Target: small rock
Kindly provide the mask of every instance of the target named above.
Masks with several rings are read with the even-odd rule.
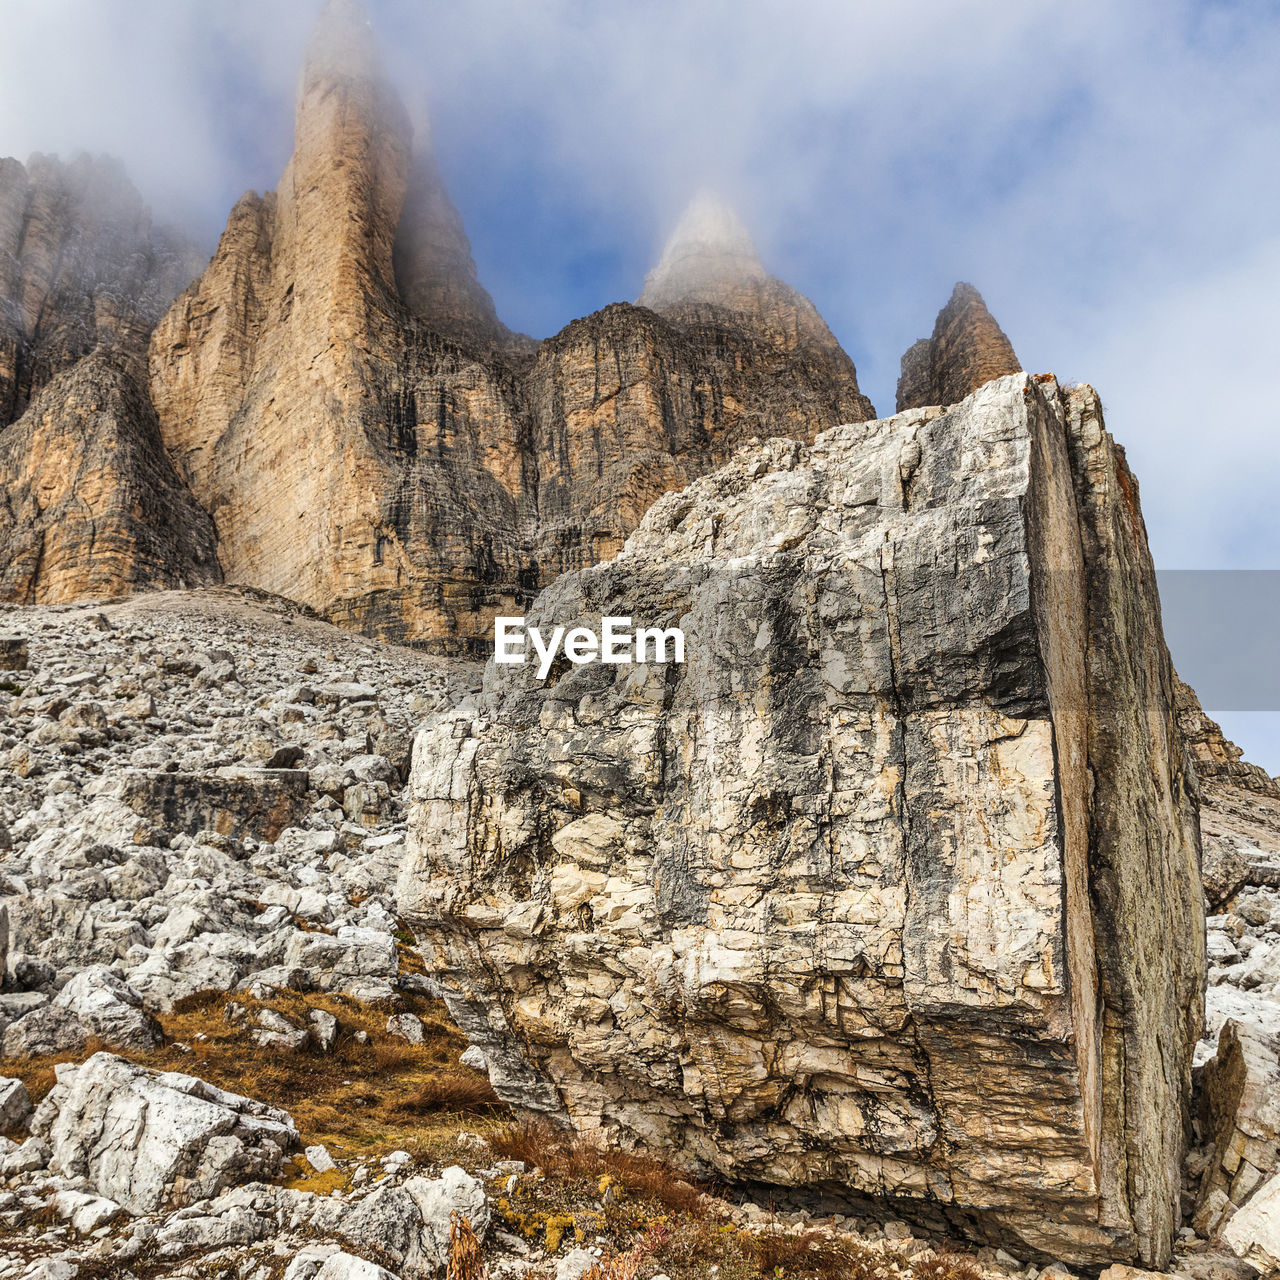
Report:
[[[322,1009],[312,1009],[309,1014],[310,1031],[313,1042],[322,1053],[328,1053],[332,1051],[336,1041],[339,1020],[332,1014]]]
[[[25,1085],[20,1079],[4,1077],[0,1079],[0,1130],[12,1129],[25,1121],[32,1111],[32,1105]]]
[[[29,658],[27,642],[23,637],[3,634],[0,638],[0,670],[14,671],[27,669]]]
[[[395,1275],[374,1263],[346,1253],[338,1253],[329,1257],[315,1274],[315,1280],[400,1280]]]
[[[471,1045],[460,1056],[460,1064],[474,1070],[487,1073],[488,1069],[487,1059],[483,1051],[477,1045]]]
[[[555,1280],[580,1280],[598,1261],[597,1257],[586,1249],[574,1248],[556,1263]]]
[[[385,1027],[388,1034],[404,1040],[413,1045],[422,1045],[425,1041],[425,1034],[424,1025],[421,1019],[412,1013],[404,1013],[390,1016]]]
[[[304,1153],[308,1162],[316,1173],[324,1173],[335,1168],[335,1163],[325,1147],[320,1144],[306,1147]]]

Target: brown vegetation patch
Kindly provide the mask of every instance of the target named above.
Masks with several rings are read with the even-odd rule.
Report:
[[[593,1182],[600,1197],[612,1186],[615,1195],[624,1194],[656,1204],[670,1212],[695,1216],[702,1214],[702,1190],[656,1157],[606,1146],[581,1135],[544,1125],[526,1123],[505,1128],[489,1139],[496,1155],[503,1159],[520,1160],[531,1168],[538,1167],[548,1179],[569,1183]]]
[[[425,1043],[415,1046],[384,1031],[391,1005],[363,1003],[345,996],[280,990],[263,1002],[241,993],[206,992],[179,1000],[170,1014],[160,1016],[167,1043],[152,1052],[121,1052],[121,1056],[151,1068],[182,1072],[289,1112],[306,1144],[323,1143],[335,1158],[370,1157],[401,1148],[426,1161],[453,1152],[453,1140],[459,1127],[482,1131],[499,1124],[507,1113],[481,1072],[467,1072],[456,1064],[468,1041],[449,1019],[443,1003],[408,993],[393,1011],[415,1013],[424,1023]],[[338,1035],[332,1051],[326,1055],[312,1048],[297,1052],[258,1045],[252,1038],[253,1018],[266,1006],[305,1026],[311,1010],[322,1009],[338,1018]],[[77,1052],[5,1064],[5,1073],[22,1078],[35,1102],[55,1084],[54,1067],[61,1062],[80,1062],[106,1046],[96,1042]],[[247,1022],[228,1023],[224,1011],[232,1002],[247,1010]],[[302,1172],[294,1184],[314,1190],[314,1177]]]

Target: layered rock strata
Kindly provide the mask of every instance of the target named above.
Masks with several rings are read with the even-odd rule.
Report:
[[[145,349],[149,329],[196,268],[190,250],[173,236],[153,226],[140,198],[115,162],[84,156],[69,164],[37,155],[26,167],[11,159],[0,160],[0,475],[4,495],[0,502],[0,598],[30,603],[114,594],[141,586],[200,585],[218,580],[213,526],[178,478],[165,452],[148,394]]]
[[[896,402],[898,412],[913,408],[956,403],[987,382],[1022,370],[1009,340],[987,308],[983,298],[973,286],[960,281],[937,318],[931,337],[917,341],[902,357]]]
[[[872,416],[850,361],[808,301],[765,273],[753,251],[716,266],[714,291],[682,259],[665,265],[655,308],[615,305],[575,323],[541,346],[506,330],[479,281],[463,228],[423,140],[413,153],[406,113],[382,77],[370,29],[350,0],[334,0],[325,12],[308,57],[298,96],[294,155],[276,193],[246,196],[233,212],[212,263],[159,326],[151,342],[151,388],[169,454],[217,525],[220,563],[228,578],[299,598],[344,625],[433,648],[487,651],[494,614],[517,612],[557,573],[614,555],[654,499],[723,461],[743,439],[784,433],[807,439],[824,427]]]
[[[725,1178],[826,1191],[852,1201],[891,1197],[895,1211],[1070,1261],[1167,1260],[1176,1226],[1192,1051],[1203,1019],[1203,919],[1194,790],[1173,710],[1173,683],[1135,486],[1091,393],[1017,375],[991,383],[946,413],[933,408],[825,432],[810,446],[775,439],[656,504],[616,560],[561,578],[534,603],[530,624],[598,627],[606,614],[685,631],[685,664],[557,665],[543,684],[529,667],[489,667],[480,708],[423,732],[414,751],[412,841],[398,896],[436,968],[455,1017],[488,1058],[494,1087],[514,1104],[624,1143],[646,1144]]]

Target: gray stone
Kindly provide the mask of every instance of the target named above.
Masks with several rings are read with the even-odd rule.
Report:
[[[88,1032],[73,1012],[63,1007],[46,1004],[25,1015],[9,1025],[0,1039],[0,1057],[20,1059],[61,1053],[83,1048],[88,1040]]]
[[[32,1112],[32,1106],[26,1087],[21,1079],[4,1077],[0,1079],[0,1131],[11,1130],[24,1123]]]
[[[425,1041],[425,1034],[424,1025],[421,1019],[412,1013],[403,1013],[389,1016],[385,1029],[388,1034],[406,1041],[412,1045],[422,1045]]]
[[[315,1274],[315,1280],[400,1280],[396,1275],[375,1264],[351,1254],[339,1252],[329,1257]]]
[[[102,1051],[79,1066],[58,1066],[56,1086],[36,1117],[52,1149],[51,1168],[66,1177],[82,1177],[92,1189],[136,1213],[151,1212],[166,1204],[180,1205],[207,1198],[236,1182],[273,1177],[280,1167],[283,1151],[297,1145],[297,1132],[287,1114],[180,1073],[152,1072]]]
[[[162,1043],[163,1034],[159,1023],[142,1009],[142,996],[103,965],[91,965],[76,975],[55,998],[53,1005],[71,1012],[90,1033],[113,1047],[144,1050]]]
[[[598,1256],[585,1249],[574,1248],[556,1262],[555,1280],[580,1280],[599,1260]]]
[[[1021,375],[993,380],[958,405],[831,429],[809,446],[774,438],[654,505],[616,559],[559,577],[526,611],[526,626],[600,629],[605,615],[685,632],[684,663],[561,663],[544,682],[533,665],[489,665],[477,713],[437,719],[415,743],[410,844],[399,886],[400,909],[425,942],[454,1019],[484,1054],[498,1095],[613,1142],[653,1146],[719,1177],[902,1198],[899,1215],[934,1197],[971,1231],[1067,1262],[1168,1261],[1178,1220],[1182,1129],[1206,980],[1196,792],[1175,716],[1173,680],[1133,478],[1103,426],[1095,393]]]
[[[0,670],[9,671],[17,671],[26,669],[29,662],[29,656],[27,642],[24,637],[9,635],[0,635]]]

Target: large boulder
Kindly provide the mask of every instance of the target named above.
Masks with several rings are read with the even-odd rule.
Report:
[[[925,409],[827,431],[810,446],[774,439],[656,505],[616,560],[563,577],[534,602],[528,625],[600,628],[606,615],[685,631],[684,664],[556,664],[544,684],[533,665],[489,665],[479,712],[430,725],[415,744],[413,836],[399,892],[458,1021],[484,1053],[503,1098],[622,1144],[644,1144],[727,1179],[820,1189],[856,1204],[892,1198],[894,1213],[1074,1263],[1166,1262],[1176,1227],[1192,1053],[1203,1018],[1204,926],[1194,788],[1173,710],[1173,682],[1135,485],[1091,392],[1017,374],[992,381],[951,410]]]
[[[37,1110],[32,1122],[33,1134],[46,1140],[52,1150],[51,1170],[67,1178],[84,1177],[90,1189],[135,1213],[149,1213],[165,1205],[182,1205],[209,1198],[236,1182],[271,1178],[279,1172],[284,1152],[298,1144],[297,1132],[288,1114],[181,1073],[150,1071],[102,1051],[78,1066],[58,1065],[56,1085]]]
[[[309,776],[306,770],[227,767],[212,774],[195,774],[161,770],[126,772],[104,783],[103,792],[123,801],[132,810],[166,830],[191,834],[207,830],[238,837],[246,834],[272,841],[285,829],[297,823],[308,810],[307,796]]]
[[[337,1200],[319,1200],[313,1206],[307,1222],[312,1231],[338,1235],[376,1249],[392,1261],[405,1280],[425,1280],[443,1270],[448,1263],[453,1215],[468,1221],[479,1240],[484,1240],[492,1216],[482,1184],[459,1166],[449,1166],[435,1179],[417,1176],[397,1185],[382,1186],[354,1204]]]

